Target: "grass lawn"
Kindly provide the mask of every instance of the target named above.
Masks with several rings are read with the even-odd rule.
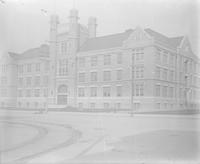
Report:
[[[167,160],[179,161],[180,160],[195,160],[198,158],[199,150],[199,142],[198,138],[200,135],[200,133],[195,131],[182,131],[162,130],[148,132],[132,136],[128,136],[121,139],[121,141],[110,144],[114,147],[111,151],[93,154],[91,155],[86,155],[79,158],[82,160],[101,160],[105,161],[108,160],[114,161],[125,160],[123,161],[130,160]]]

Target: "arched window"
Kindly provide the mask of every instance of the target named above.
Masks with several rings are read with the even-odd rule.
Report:
[[[65,85],[60,85],[58,88],[58,93],[67,93],[67,86]]]

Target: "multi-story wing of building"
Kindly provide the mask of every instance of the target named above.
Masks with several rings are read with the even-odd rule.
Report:
[[[51,16],[50,27],[50,38],[49,45],[43,45],[37,48],[31,49],[21,54],[10,53],[4,57],[8,60],[2,64],[1,85],[1,106],[16,106],[22,108],[46,108],[57,108],[74,107],[83,110],[97,110],[101,109],[108,110],[124,110],[147,111],[153,111],[187,109],[197,109],[199,104],[200,68],[199,58],[192,52],[190,42],[186,36],[168,37],[151,29],[143,29],[139,27],[127,30],[121,33],[97,37],[96,34],[96,18],[92,17],[88,19],[88,26],[81,25],[78,21],[78,10],[72,9],[69,16],[69,22],[66,24],[60,24],[57,15]]]
[[[30,49],[21,54],[11,53],[8,55],[3,56],[2,64],[1,89],[1,106],[17,107],[22,108],[42,108],[46,106],[46,98],[48,93],[49,83],[49,47],[46,45],[41,45],[41,47],[37,48]]]

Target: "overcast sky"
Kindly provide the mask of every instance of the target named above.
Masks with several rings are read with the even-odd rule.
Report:
[[[63,23],[68,21],[69,11],[75,4],[75,8],[79,10],[80,23],[87,25],[88,16],[93,16],[97,17],[98,24],[97,31],[97,36],[111,34],[125,31],[126,29],[135,28],[136,26],[140,26],[144,28],[151,28],[156,31],[168,36],[172,36],[187,35],[192,43],[192,47],[195,53],[197,53],[198,40],[200,35],[198,32],[198,25],[200,21],[198,17],[200,5],[200,0],[4,0],[5,4],[0,2],[0,46],[1,51],[7,51],[22,52],[27,49],[35,47],[47,42],[49,38],[49,15],[56,12],[60,18],[60,22]],[[44,14],[41,9],[47,10],[49,14]]]

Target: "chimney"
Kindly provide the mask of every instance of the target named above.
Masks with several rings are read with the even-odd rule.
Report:
[[[69,15],[70,13],[69,18],[69,30],[71,34],[77,34],[78,30],[78,18],[79,20],[78,14],[78,10],[74,9],[71,9]]]
[[[51,42],[54,41],[52,42],[56,41],[57,34],[57,30],[59,22],[59,19],[57,15],[51,15],[50,20],[50,40]]]
[[[88,26],[89,34],[89,38],[93,38],[96,37],[96,29],[97,25],[96,22],[96,18],[94,17],[90,17],[88,21]]]
[[[78,16],[78,10],[74,9],[71,9],[70,11],[69,20],[70,24],[77,24],[78,22],[79,17]]]

